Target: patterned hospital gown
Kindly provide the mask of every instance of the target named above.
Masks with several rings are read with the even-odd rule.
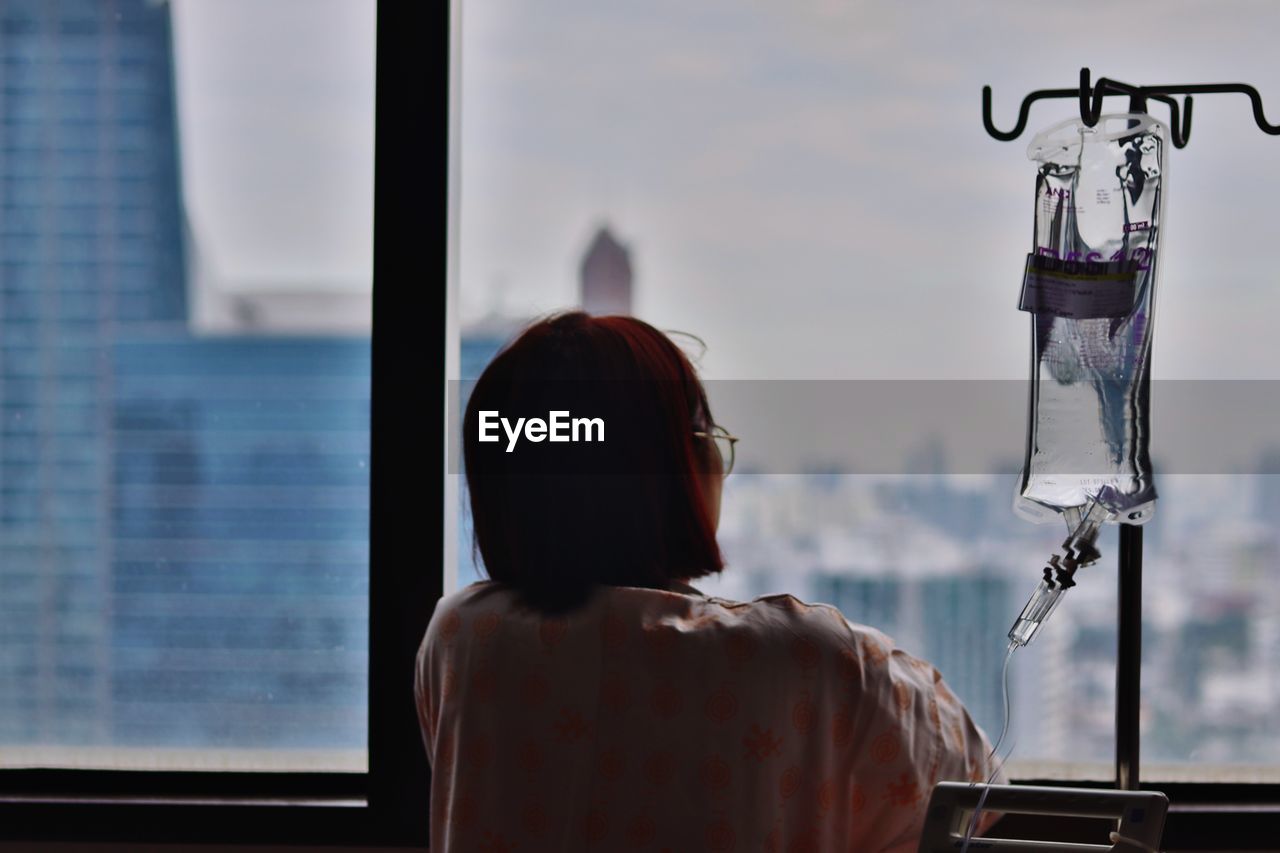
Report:
[[[602,587],[584,608],[563,618],[546,618],[518,605],[513,590],[497,582],[478,582],[439,601],[418,654],[415,691],[425,746],[433,769],[430,797],[432,853],[536,853],[540,851],[687,851],[797,853],[915,851],[932,785],[939,780],[982,780],[988,776],[988,741],[932,666],[900,650],[882,632],[848,622],[837,609],[778,594],[743,603],[688,594],[624,587]]]

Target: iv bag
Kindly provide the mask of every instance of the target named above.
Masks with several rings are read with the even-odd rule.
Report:
[[[1118,523],[1143,524],[1154,514],[1156,493],[1149,455],[1149,385],[1153,301],[1158,263],[1168,138],[1165,126],[1144,114],[1103,115],[1092,129],[1077,118],[1062,122],[1039,133],[1028,147],[1028,157],[1037,164],[1034,243],[1025,266],[1019,309],[1030,312],[1032,357],[1026,454],[1013,509],[1019,516],[1040,523],[1052,521],[1065,511],[1098,500]]]

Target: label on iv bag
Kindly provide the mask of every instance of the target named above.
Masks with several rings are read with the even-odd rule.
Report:
[[[1124,317],[1133,309],[1140,269],[1139,262],[1132,260],[1103,261],[1099,260],[1064,260],[1034,253],[1028,255],[1020,297],[1019,310],[1073,319]]]

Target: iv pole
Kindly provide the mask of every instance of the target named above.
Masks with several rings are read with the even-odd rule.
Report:
[[[1141,694],[1142,586],[1143,531],[1140,526],[1121,523],[1119,533],[1118,564],[1118,626],[1116,683],[1115,787],[1122,790],[1137,790],[1139,786],[1139,731]],[[1010,131],[999,131],[992,122],[992,88],[983,86],[983,124],[989,135],[1001,141],[1013,141],[1025,130],[1031,105],[1035,100],[1079,97],[1081,121],[1088,126],[1095,126],[1101,113],[1103,98],[1108,95],[1126,95],[1130,98],[1129,113],[1146,114],[1148,100],[1156,100],[1169,106],[1172,142],[1176,149],[1183,149],[1190,139],[1193,94],[1240,93],[1250,97],[1255,124],[1268,135],[1280,135],[1280,125],[1273,125],[1266,120],[1260,95],[1254,87],[1238,83],[1184,85],[1133,86],[1103,77],[1090,86],[1090,69],[1081,68],[1079,88],[1032,91],[1022,100],[1016,126]],[[1181,111],[1174,95],[1185,95]],[[1146,396],[1148,388],[1141,388],[1141,395]]]

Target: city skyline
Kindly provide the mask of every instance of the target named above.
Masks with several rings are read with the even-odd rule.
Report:
[[[783,592],[838,606],[847,618],[887,631],[899,646],[934,663],[982,727],[993,737],[1003,723],[1000,671],[1008,627],[1038,579],[1041,566],[1067,533],[1062,524],[1030,525],[1011,512],[1017,472],[952,474],[943,443],[926,441],[911,450],[910,474],[840,472],[760,473],[747,464],[725,482],[718,538],[728,565],[722,574],[694,582],[706,594],[737,600]],[[1151,661],[1144,670],[1147,699],[1144,758],[1150,778],[1280,780],[1280,740],[1267,735],[1268,708],[1280,695],[1268,672],[1280,662],[1280,620],[1276,620],[1276,639],[1266,639],[1280,597],[1242,595],[1250,561],[1280,554],[1280,541],[1269,522],[1280,503],[1280,475],[1224,476],[1161,475],[1161,498],[1153,522],[1145,527],[1149,579],[1143,628]],[[1114,655],[1116,646],[1115,527],[1102,531],[1100,565],[1086,568],[1038,642],[1015,657],[1011,671],[1010,770],[1029,777],[1109,778],[1113,756]],[[461,374],[464,388],[527,319],[490,315],[461,329]],[[459,477],[458,586],[484,577],[473,550],[465,494]],[[971,405],[981,400],[961,382],[954,383]],[[649,282],[637,276],[632,297],[642,297]],[[1225,689],[1244,697],[1239,704],[1218,698]],[[1236,719],[1228,729],[1216,723],[1223,712]],[[761,441],[760,422],[742,424]],[[1019,409],[1012,427],[1017,436],[1024,427]],[[717,388],[728,383],[709,381],[714,406]],[[1023,382],[1008,382],[1022,400]],[[580,269],[595,242],[584,247]],[[581,302],[589,282],[579,280]]]

